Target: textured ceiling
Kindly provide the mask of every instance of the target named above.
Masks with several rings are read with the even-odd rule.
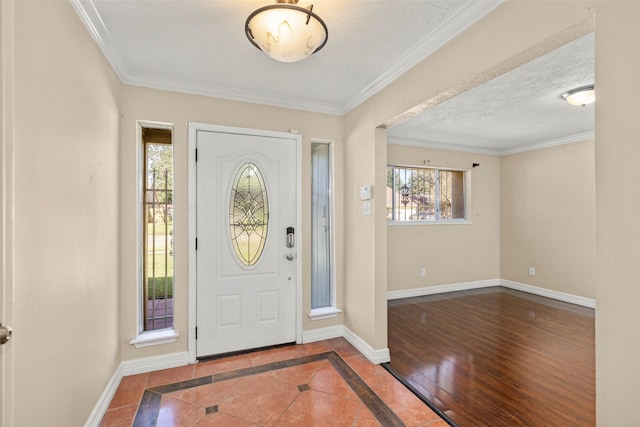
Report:
[[[594,34],[590,33],[492,80],[427,110],[421,114],[389,130],[388,135],[398,143],[408,143],[431,146],[456,147],[460,149],[504,153],[525,147],[559,143],[588,135],[594,128],[594,104],[583,107],[571,106],[560,97],[563,92],[578,87],[594,83]]]
[[[271,59],[257,49],[245,38],[244,25],[247,16],[256,9],[273,2],[269,0],[162,0],[69,0],[122,81],[128,84],[339,115],[344,115],[499,5],[501,0],[314,0],[314,11],[324,19],[329,30],[328,42],[323,49],[306,60],[296,63],[282,63]],[[593,38],[586,37],[521,67],[425,111],[422,115],[389,130],[390,140],[457,149],[504,153],[516,147],[565,138],[593,130],[593,106],[580,109],[570,108],[558,98],[561,92],[583,83],[593,83]],[[301,0],[301,7],[312,2]]]

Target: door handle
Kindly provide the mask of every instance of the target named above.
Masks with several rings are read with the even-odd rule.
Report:
[[[12,328],[8,326],[3,326],[0,322],[0,345],[7,343],[11,338],[12,332]]]
[[[292,254],[287,254],[286,257],[287,260],[292,261],[294,260],[295,256]]]

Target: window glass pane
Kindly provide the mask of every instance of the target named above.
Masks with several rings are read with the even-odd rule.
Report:
[[[394,208],[398,201],[399,200],[394,200],[394,196],[397,196],[397,191],[395,191],[394,178],[395,171],[394,167],[390,166],[387,169],[387,177],[386,200],[386,212],[387,220],[394,220]]]
[[[247,162],[241,166],[235,177],[231,193],[229,213],[230,227],[230,235],[236,255],[241,263],[246,266],[252,266],[256,264],[262,254],[267,237],[269,214],[267,193],[262,174],[254,163]]]
[[[386,214],[388,220],[403,221],[430,221],[442,219],[465,219],[464,196],[464,171],[445,171],[428,168],[424,168],[389,166],[387,170],[387,191],[386,198],[387,210]]]
[[[464,180],[462,171],[440,171],[440,201],[441,219],[465,219],[464,200]]]
[[[387,218],[391,217],[389,210],[393,203],[393,210],[392,215],[395,220],[406,221],[429,220],[435,219],[436,214],[435,209],[436,179],[435,170],[418,168],[405,168],[395,167],[392,175],[388,174],[388,178],[387,203],[388,209]],[[394,182],[394,189],[390,188],[391,181]]]
[[[171,142],[171,129],[148,129],[144,128],[143,136],[145,163],[143,185],[144,183],[143,218],[144,256],[144,302],[144,330],[148,331],[173,327],[173,173],[172,169],[173,157],[173,148]]]
[[[312,143],[312,296],[311,305],[312,309],[331,306],[331,283],[330,214],[330,166],[329,145],[322,143]]]

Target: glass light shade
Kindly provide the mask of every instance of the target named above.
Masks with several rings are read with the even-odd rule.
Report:
[[[562,94],[562,98],[566,100],[570,104],[576,106],[585,106],[590,104],[595,101],[595,91],[593,85],[589,85],[571,90],[566,92]]]
[[[320,17],[308,9],[289,4],[275,4],[258,9],[249,16],[245,25],[245,31],[248,38],[253,44],[274,59],[283,62],[296,62],[306,58],[319,50],[327,43],[327,27]]]

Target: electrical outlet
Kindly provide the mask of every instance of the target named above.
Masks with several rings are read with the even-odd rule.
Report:
[[[531,276],[535,276],[536,273],[535,268],[536,267],[529,267],[528,274]]]
[[[423,266],[420,270],[420,275],[421,277],[425,277],[426,275],[426,268],[424,267]]]

